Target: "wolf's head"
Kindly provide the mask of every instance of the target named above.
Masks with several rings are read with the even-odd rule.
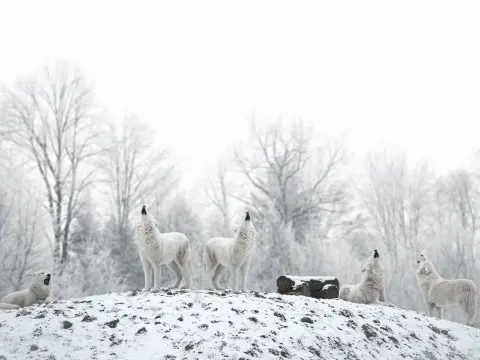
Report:
[[[436,273],[436,271],[433,265],[430,261],[428,261],[426,257],[422,254],[419,260],[417,260],[417,264],[416,275],[421,277],[425,277],[430,275],[434,273]]]
[[[156,219],[148,212],[147,213],[146,207],[144,204],[141,209],[140,216],[140,218],[137,224],[136,233],[137,231],[137,236],[148,236],[152,234],[154,230],[154,228],[158,226]]]
[[[361,270],[363,272],[365,272],[365,270],[370,269],[374,267],[380,267],[381,265],[380,260],[380,256],[377,250],[374,250],[373,254],[368,258],[366,262],[363,266]]]
[[[254,240],[255,238],[255,228],[251,220],[251,216],[247,210],[243,219],[235,229],[234,232],[234,238],[240,238],[244,240]]]
[[[29,274],[29,275],[33,277],[33,279],[32,283],[35,285],[45,286],[49,286],[50,284],[51,278],[51,274],[49,271],[45,270],[38,270],[40,271],[33,272]]]

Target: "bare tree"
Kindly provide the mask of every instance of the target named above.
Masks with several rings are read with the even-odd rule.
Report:
[[[132,223],[131,219],[132,213],[139,214],[141,205],[145,204],[151,208],[156,208],[157,204],[163,202],[167,195],[177,183],[176,165],[173,161],[168,149],[159,144],[152,129],[142,124],[132,117],[127,116],[120,124],[110,124],[104,144],[106,150],[103,156],[99,158],[98,166],[111,204],[110,220],[108,226],[110,242],[112,250],[111,257],[125,282],[125,286],[136,286],[137,282],[143,275],[140,261],[138,261],[138,254],[133,240]]]
[[[252,140],[252,154],[244,154],[245,148],[237,148],[234,155],[238,168],[253,189],[249,197],[232,195],[256,211],[259,216],[272,206],[278,215],[281,222],[287,228],[291,226],[294,231],[296,240],[301,242],[304,240],[306,228],[315,222],[321,222],[331,217],[342,216],[344,205],[347,199],[346,187],[339,186],[339,181],[336,176],[344,159],[344,148],[338,144],[327,144],[317,149],[317,154],[313,150],[311,144],[311,130],[300,120],[291,125],[289,129],[285,129],[280,120],[263,130],[258,129],[254,118],[250,121]]]
[[[13,88],[4,90],[4,100],[2,104],[2,128],[6,138],[26,153],[33,162],[44,184],[46,208],[51,219],[53,228],[54,270],[58,275],[62,274],[63,266],[68,256],[71,225],[81,206],[81,196],[94,180],[95,169],[88,169],[86,160],[99,153],[96,143],[101,127],[99,123],[94,121],[93,112],[92,93],[83,77],[77,72],[71,71],[65,64],[57,64],[52,67],[46,67],[42,73],[26,79],[19,79]]]
[[[442,250],[445,261],[448,265],[448,271],[452,276],[457,278],[461,277],[472,278],[477,274],[476,266],[477,248],[477,241],[476,237],[479,200],[479,187],[477,179],[474,175],[462,170],[452,172],[437,181],[437,203],[441,216],[438,223],[440,227],[439,241],[442,245]]]
[[[2,249],[0,257],[0,269],[3,275],[2,280],[4,288],[12,290],[19,290],[25,284],[27,276],[29,272],[38,270],[46,261],[48,257],[48,250],[43,240],[45,234],[41,213],[41,206],[39,201],[30,189],[14,183],[15,189],[7,187],[4,180],[4,188],[9,189],[0,195],[0,219],[2,219],[0,226],[0,248]]]
[[[125,234],[131,225],[130,218],[132,211],[137,210],[147,201],[161,201],[176,184],[178,179],[175,171],[176,167],[167,148],[158,145],[155,141],[155,135],[152,129],[143,125],[131,117],[127,117],[118,125],[111,125],[108,133],[105,156],[101,160],[100,166],[114,210],[117,229],[121,234]]]
[[[204,188],[204,190],[211,203],[220,214],[222,221],[222,228],[223,236],[227,236],[232,233],[231,217],[231,205],[230,203],[228,178],[229,174],[228,167],[228,162],[224,159],[220,159],[213,174],[207,176],[207,183]]]
[[[385,151],[367,156],[366,167],[367,178],[365,186],[360,186],[358,190],[368,214],[372,222],[372,230],[380,246],[387,252],[389,275],[396,274],[392,296],[398,304],[412,308],[418,303],[414,286],[410,292],[405,290],[415,284],[412,271],[408,271],[398,276],[398,269],[411,269],[414,263],[414,259],[419,253],[424,243],[430,222],[430,213],[432,201],[432,183],[433,178],[425,164],[409,169],[405,156]],[[402,292],[398,293],[400,287]]]

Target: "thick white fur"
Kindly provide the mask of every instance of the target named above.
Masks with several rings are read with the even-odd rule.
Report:
[[[252,259],[255,242],[255,228],[250,219],[248,213],[245,220],[238,226],[232,238],[216,237],[209,240],[204,249],[203,257],[207,279],[207,286],[210,288],[219,289],[218,280],[221,273],[225,268],[231,269],[233,277],[233,290],[247,289],[247,279],[248,273]]]
[[[394,306],[386,300],[386,294],[383,279],[384,270],[379,258],[380,257],[375,258],[372,254],[362,268],[363,275],[359,284],[353,285],[343,285],[340,289],[339,294],[339,298],[343,300],[355,303],[368,304],[375,304],[389,306]]]
[[[44,270],[40,270],[28,275],[33,276],[33,280],[29,288],[14,292],[10,293],[3,298],[0,303],[0,309],[17,309],[23,307],[30,306],[36,303],[42,303],[48,300],[50,293],[50,284],[45,286],[44,281],[51,272]]]
[[[143,267],[144,273],[145,289],[148,290],[152,288],[160,289],[161,266],[165,265],[176,275],[176,281],[173,287],[178,288],[183,281],[183,286],[188,288],[190,285],[190,272],[191,250],[188,238],[184,234],[176,232],[164,233],[160,233],[157,227],[157,221],[148,213],[144,215],[142,213],[136,229],[136,239],[139,250],[139,254]]]
[[[443,307],[457,306],[466,320],[466,325],[473,326],[477,310],[477,292],[475,284],[471,280],[461,279],[446,280],[441,277],[431,262],[422,255],[417,267],[416,274],[417,283],[419,287],[422,297],[426,305],[428,316],[434,316],[434,312],[436,311],[440,319],[443,319]]]

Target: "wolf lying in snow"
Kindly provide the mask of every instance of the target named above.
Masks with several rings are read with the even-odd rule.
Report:
[[[386,296],[383,281],[383,274],[384,270],[381,264],[377,250],[374,250],[373,256],[369,258],[362,268],[363,275],[359,284],[353,285],[344,285],[340,288],[339,295],[339,299],[356,303],[367,304],[375,304],[389,306],[394,306],[386,300]]]
[[[29,288],[11,293],[5,296],[0,303],[0,309],[17,309],[23,307],[30,306],[36,303],[42,303],[48,300],[50,293],[50,287],[51,273],[45,270],[41,270],[30,274],[34,278]]]
[[[435,310],[441,320],[443,317],[443,307],[456,306],[459,308],[462,314],[466,319],[466,325],[473,326],[476,315],[477,307],[477,292],[475,284],[471,280],[461,279],[446,280],[441,277],[431,262],[421,255],[421,260],[417,261],[416,279],[424,301],[427,307],[427,312],[428,316],[433,316]]]
[[[146,210],[145,204],[141,210],[140,220],[138,221],[136,229],[136,241],[138,245],[140,258],[143,266],[145,282],[145,289],[148,290],[152,288],[159,289],[160,287],[161,267],[164,263],[176,276],[176,281],[173,287],[179,287],[183,279],[184,287],[190,287],[190,268],[191,250],[188,238],[184,234],[176,232],[164,233],[160,233],[157,227],[157,221]]]
[[[203,256],[208,284],[209,288],[219,289],[218,281],[220,273],[227,267],[233,271],[233,290],[241,289],[246,290],[247,276],[252,259],[255,242],[255,228],[251,221],[249,212],[246,212],[245,220],[237,227],[232,239],[228,238],[218,237],[210,239],[205,246]]]

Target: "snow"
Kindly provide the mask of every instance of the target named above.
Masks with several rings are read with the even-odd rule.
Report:
[[[331,287],[335,287],[335,285],[331,284],[327,284],[323,286],[322,290],[325,290]]]
[[[111,294],[33,306],[25,309],[0,311],[0,359],[80,359],[250,359],[254,358],[267,359],[404,359],[480,359],[480,330],[405,310],[380,306],[352,304],[337,299],[319,300],[307,297],[249,292],[172,290],[164,289],[158,292],[133,292],[122,294]]]

